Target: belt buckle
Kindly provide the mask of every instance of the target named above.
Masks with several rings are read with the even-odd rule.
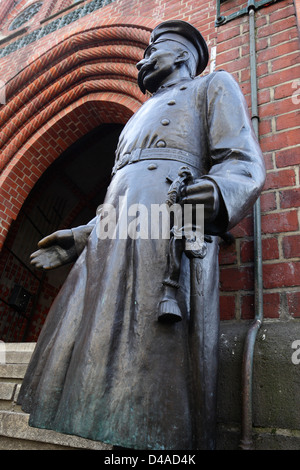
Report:
[[[124,154],[120,160],[116,162],[116,170],[118,170],[125,166],[128,162],[128,154]]]
[[[128,164],[131,164],[139,161],[142,150],[141,148],[137,148],[139,149],[135,149],[131,154],[132,156],[129,161]]]

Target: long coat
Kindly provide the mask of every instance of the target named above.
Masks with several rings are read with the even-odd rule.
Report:
[[[211,179],[218,188],[221,200],[221,213],[216,223],[209,224],[207,231],[213,236],[206,255],[197,265],[197,306],[191,309],[189,258],[183,256],[178,300],[183,316],[183,321],[171,325],[157,322],[157,313],[168,257],[169,240],[137,237],[99,239],[99,228],[96,224],[82,252],[53,304],[39,338],[19,395],[19,402],[30,415],[30,425],[50,429],[124,447],[140,449],[184,449],[213,448],[218,348],[219,298],[218,289],[218,235],[230,229],[243,218],[259,195],[264,182],[265,172],[262,155],[249,119],[247,107],[238,85],[228,73],[219,71],[201,78],[181,81],[159,89],[128,122],[120,137],[114,176],[108,189],[105,202],[115,207],[119,204],[140,204],[150,209],[150,204],[161,204],[165,202],[170,183],[177,175],[183,162],[172,158],[172,154],[186,155],[195,176]],[[141,149],[146,149],[147,158],[136,161]],[[118,207],[118,217],[126,207]]]

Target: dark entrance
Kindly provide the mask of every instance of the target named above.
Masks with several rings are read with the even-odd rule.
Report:
[[[30,264],[30,254],[35,250],[40,239],[56,230],[85,224],[95,216],[98,205],[102,203],[110,180],[118,138],[123,126],[115,124],[105,124],[94,130],[75,143],[56,160],[46,171],[32,190],[11,228],[0,256],[0,340],[7,342],[36,341],[51,305],[72,266],[69,266],[46,272],[40,272],[33,269]]]

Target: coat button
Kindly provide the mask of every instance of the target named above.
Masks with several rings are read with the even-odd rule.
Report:
[[[161,140],[156,143],[156,147],[161,148],[166,147],[166,142],[162,140]]]
[[[149,170],[153,170],[157,169],[157,164],[151,163],[153,164],[149,164],[148,169]]]
[[[168,119],[162,119],[161,122],[162,125],[165,126],[169,125],[170,124],[170,120]]]
[[[176,101],[174,100],[170,100],[167,104],[171,106],[176,104]]]
[[[180,88],[180,90],[184,90],[188,88],[187,87],[186,85],[182,85]]]

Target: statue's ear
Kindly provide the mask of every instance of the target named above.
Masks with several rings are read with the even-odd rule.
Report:
[[[180,52],[177,57],[175,61],[175,64],[179,64],[185,62],[189,59],[190,56],[188,51],[184,50]]]

